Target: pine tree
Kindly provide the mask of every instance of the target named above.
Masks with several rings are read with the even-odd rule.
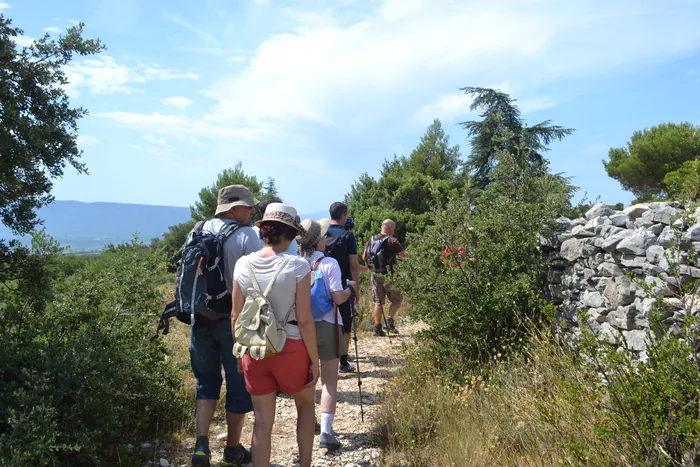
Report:
[[[278,191],[276,187],[276,183],[274,178],[270,177],[268,177],[265,185],[263,189],[264,192],[266,192],[266,196],[276,196],[278,195]]]

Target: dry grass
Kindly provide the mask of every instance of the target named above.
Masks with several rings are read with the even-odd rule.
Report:
[[[596,426],[605,421],[605,414],[600,408],[601,393],[594,375],[584,373],[575,366],[569,353],[546,340],[536,339],[532,344],[529,363],[499,363],[488,383],[477,379],[467,388],[454,387],[442,381],[415,358],[390,385],[384,396],[383,405],[375,420],[375,437],[384,448],[386,465],[431,466],[503,466],[626,465],[624,456],[613,451],[596,433]]]

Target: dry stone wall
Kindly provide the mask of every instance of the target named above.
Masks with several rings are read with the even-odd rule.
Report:
[[[634,205],[617,212],[602,203],[594,206],[582,218],[574,219],[562,218],[558,219],[561,230],[540,241],[551,262],[548,280],[548,288],[552,300],[558,307],[561,315],[573,329],[573,336],[579,334],[582,326],[590,326],[600,339],[614,343],[621,332],[629,348],[639,352],[640,359],[646,359],[647,336],[650,330],[649,315],[655,300],[652,295],[663,296],[668,308],[663,317],[670,327],[676,325],[685,313],[700,312],[700,300],[678,295],[678,281],[684,283],[700,278],[700,259],[690,252],[700,252],[700,207],[693,211],[677,202],[660,202]],[[648,284],[654,293],[648,293],[641,283]],[[684,216],[690,218],[689,222],[682,221]],[[675,271],[672,264],[681,264]],[[578,319],[581,311],[583,319]]]

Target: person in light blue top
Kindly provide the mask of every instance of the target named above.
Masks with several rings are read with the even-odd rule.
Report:
[[[268,197],[261,201],[256,207],[258,218],[262,218],[264,214],[265,210],[269,204],[274,203],[284,203],[279,197],[273,195]],[[291,241],[291,243],[287,251],[287,253],[291,255],[298,256],[298,245],[296,239]],[[259,233],[260,234],[258,226],[253,226],[252,228],[259,237]]]

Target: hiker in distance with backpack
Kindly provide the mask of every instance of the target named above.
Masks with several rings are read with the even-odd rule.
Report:
[[[363,255],[364,260],[372,272],[372,289],[374,305],[374,336],[385,336],[381,323],[384,316],[383,306],[387,297],[391,303],[385,324],[387,332],[399,333],[395,326],[395,318],[401,305],[402,299],[402,294],[393,287],[390,280],[398,257],[408,257],[400,242],[394,237],[396,226],[392,219],[385,219],[381,226],[381,233],[370,238],[365,247]]]
[[[343,337],[343,320],[337,307],[351,299],[357,283],[348,280],[343,287],[339,264],[334,258],[326,257],[324,253],[327,239],[326,235],[330,224],[329,220],[318,222],[306,218],[302,223],[307,235],[298,238],[300,246],[300,255],[310,263],[312,273],[311,294],[311,311],[315,322],[318,351],[320,362],[320,376],[322,384],[321,405],[321,431],[319,439],[319,447],[333,451],[339,449],[342,445],[332,429],[337,401],[337,387],[340,355],[347,353]]]
[[[353,232],[346,230],[345,226],[348,215],[348,207],[344,203],[336,202],[329,207],[330,221],[330,226],[327,233],[325,252],[326,256],[336,259],[340,268],[343,288],[349,280],[357,284],[358,288],[353,299],[357,302],[359,298],[359,268],[357,244],[356,238]],[[339,368],[341,372],[351,372],[355,371],[355,365],[349,362],[347,353],[350,343],[352,328],[352,315],[350,302],[347,301],[338,307],[343,323],[345,353],[341,355]]]
[[[247,187],[240,185],[233,185],[219,189],[215,218],[202,223],[198,223],[188,237],[183,253],[180,276],[183,280],[191,280],[196,285],[198,277],[204,276],[207,286],[206,297],[200,301],[196,311],[192,310],[194,322],[191,329],[191,343],[190,350],[192,370],[196,379],[196,423],[197,439],[191,465],[198,467],[210,466],[210,454],[208,438],[209,430],[216,408],[222,383],[221,368],[223,364],[226,380],[226,419],[228,427],[227,445],[224,451],[222,466],[231,467],[249,463],[251,459],[250,452],[240,444],[241,433],[245,419],[245,414],[253,410],[251,398],[246,390],[242,375],[237,370],[237,361],[232,352],[234,343],[230,318],[234,268],[238,259],[262,248],[262,243],[249,224],[255,206],[258,202]],[[205,262],[204,256],[193,264],[188,259],[204,241],[209,243],[209,261]],[[180,300],[195,288],[179,284],[178,293]],[[210,260],[217,250],[215,261]],[[193,297],[192,301],[199,301]]]
[[[302,227],[296,210],[288,204],[273,203],[268,206],[262,219],[256,223],[265,246],[259,251],[239,259],[234,271],[232,322],[235,331],[236,343],[233,351],[244,357],[239,360],[239,368],[243,373],[247,390],[252,396],[255,418],[252,443],[252,454],[254,467],[270,467],[271,439],[275,416],[277,389],[293,396],[297,410],[297,439],[301,467],[311,466],[315,419],[315,387],[319,377],[318,356],[315,327],[310,308],[310,292],[311,284],[309,263],[303,258],[286,253],[294,237],[307,233]]]

